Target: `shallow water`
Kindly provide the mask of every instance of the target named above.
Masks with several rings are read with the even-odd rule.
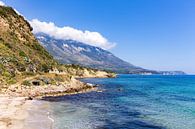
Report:
[[[49,104],[50,109],[52,117],[55,121],[53,127],[53,128],[58,129],[165,129],[163,128],[172,129],[195,129],[195,76],[158,76],[124,75],[120,75],[116,78],[94,79],[82,79],[82,81],[90,83],[102,85],[98,88],[104,91],[102,92],[93,92],[59,97],[53,98],[55,99],[47,98],[46,100],[50,99]]]

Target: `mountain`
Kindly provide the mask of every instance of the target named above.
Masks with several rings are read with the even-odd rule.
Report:
[[[114,73],[83,67],[76,65],[63,65],[58,63],[45,49],[38,41],[35,37],[32,32],[32,28],[28,22],[22,16],[17,14],[11,7],[0,6],[0,94],[4,94],[14,96],[27,96],[31,98],[34,97],[52,95],[63,95],[69,93],[75,93],[83,91],[90,90],[94,89],[93,85],[89,85],[75,79],[75,77],[79,78],[88,77],[115,77]]]
[[[11,7],[0,6],[0,81],[1,85],[4,81],[12,83],[16,82],[15,81],[16,75],[20,75],[25,72],[46,72],[52,67],[57,65],[57,63],[49,53],[42,47],[34,36],[32,32],[32,28],[28,22],[21,16],[16,13]]]
[[[127,62],[126,62],[115,56],[111,53],[98,47],[93,46],[85,44],[84,43],[71,40],[64,40],[56,39],[47,35],[43,33],[37,33],[35,35],[39,41],[48,51],[56,59],[61,63],[66,64],[77,64],[93,68],[106,70],[113,71],[119,73],[135,73],[150,72],[155,73],[155,71],[152,71],[141,68],[133,65]]]
[[[117,57],[110,52],[95,46],[88,45],[84,43],[72,40],[63,40],[54,38],[46,34],[42,33],[41,33],[34,34],[38,40],[43,47],[52,55],[53,55],[56,60],[63,64],[77,64],[79,65],[97,69],[104,70],[112,71],[118,73],[140,74],[145,75],[155,74],[166,75],[183,75],[186,74],[182,71],[161,71],[149,70],[139,67],[138,67],[123,60]]]
[[[95,69],[91,69],[86,67],[82,67],[74,64],[80,64],[86,66],[100,69],[104,69],[116,71],[122,73],[133,73],[148,74],[161,73],[159,72],[146,70],[128,63],[116,57],[109,52],[97,47],[86,45],[86,44],[70,40],[57,40],[48,36],[44,34],[38,34],[36,39],[32,32],[32,28],[28,22],[22,16],[17,14],[11,7],[0,6],[0,94],[2,93],[11,95],[15,96],[32,96],[49,95],[58,93],[62,94],[72,92],[77,92],[88,89],[92,87],[81,82],[75,79],[75,77],[79,78],[84,77],[113,77],[116,75],[111,72],[107,72]],[[50,54],[51,54],[62,63],[68,64],[70,65],[63,65],[58,63]],[[171,74],[179,73],[177,72],[172,72]],[[47,49],[51,53],[49,54],[46,50]],[[169,74],[171,73],[167,72],[163,74]]]

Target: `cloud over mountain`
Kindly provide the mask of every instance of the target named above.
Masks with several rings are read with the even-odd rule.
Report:
[[[53,22],[44,22],[38,20],[38,19],[34,19],[30,21],[31,26],[33,27],[33,31],[34,33],[38,33],[42,32],[48,34],[48,35],[53,37],[57,39],[61,39],[65,40],[69,39],[85,43],[91,45],[103,48],[104,49],[108,49],[112,48],[117,44],[108,41],[106,38],[99,33],[97,32],[93,32],[86,30],[84,31],[73,28],[68,26],[60,27],[56,26]]]

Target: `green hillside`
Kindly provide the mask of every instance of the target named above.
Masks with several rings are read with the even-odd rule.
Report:
[[[39,72],[48,72],[48,70],[57,65],[57,63],[53,58],[38,42],[35,38],[31,31],[32,31],[32,27],[30,25],[23,17],[19,15],[10,7],[8,7],[0,6],[0,84],[11,83],[15,83],[17,76],[18,75],[31,74]]]

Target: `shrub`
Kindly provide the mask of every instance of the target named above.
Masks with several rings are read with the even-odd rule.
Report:
[[[46,72],[50,72],[48,71],[52,68],[51,67],[45,64],[44,63],[41,67],[41,71]]]
[[[23,75],[30,76],[34,76],[36,74],[34,72],[30,72],[26,71],[21,74]]]
[[[55,81],[60,82],[64,82],[65,80],[62,76],[56,75],[54,78]]]
[[[19,54],[19,56],[26,57],[27,55],[22,51],[20,51]]]
[[[11,77],[11,74],[9,72],[5,71],[1,74],[6,77]]]
[[[26,69],[25,65],[21,63],[17,63],[17,66],[16,66],[18,70],[18,71],[22,72],[26,71]]]
[[[22,85],[29,86],[32,84],[28,81],[26,80],[22,82]]]
[[[12,49],[12,47],[10,43],[4,43],[5,46],[11,49]]]
[[[13,78],[11,78],[7,80],[7,83],[10,84],[15,84],[16,82],[17,81]]]

